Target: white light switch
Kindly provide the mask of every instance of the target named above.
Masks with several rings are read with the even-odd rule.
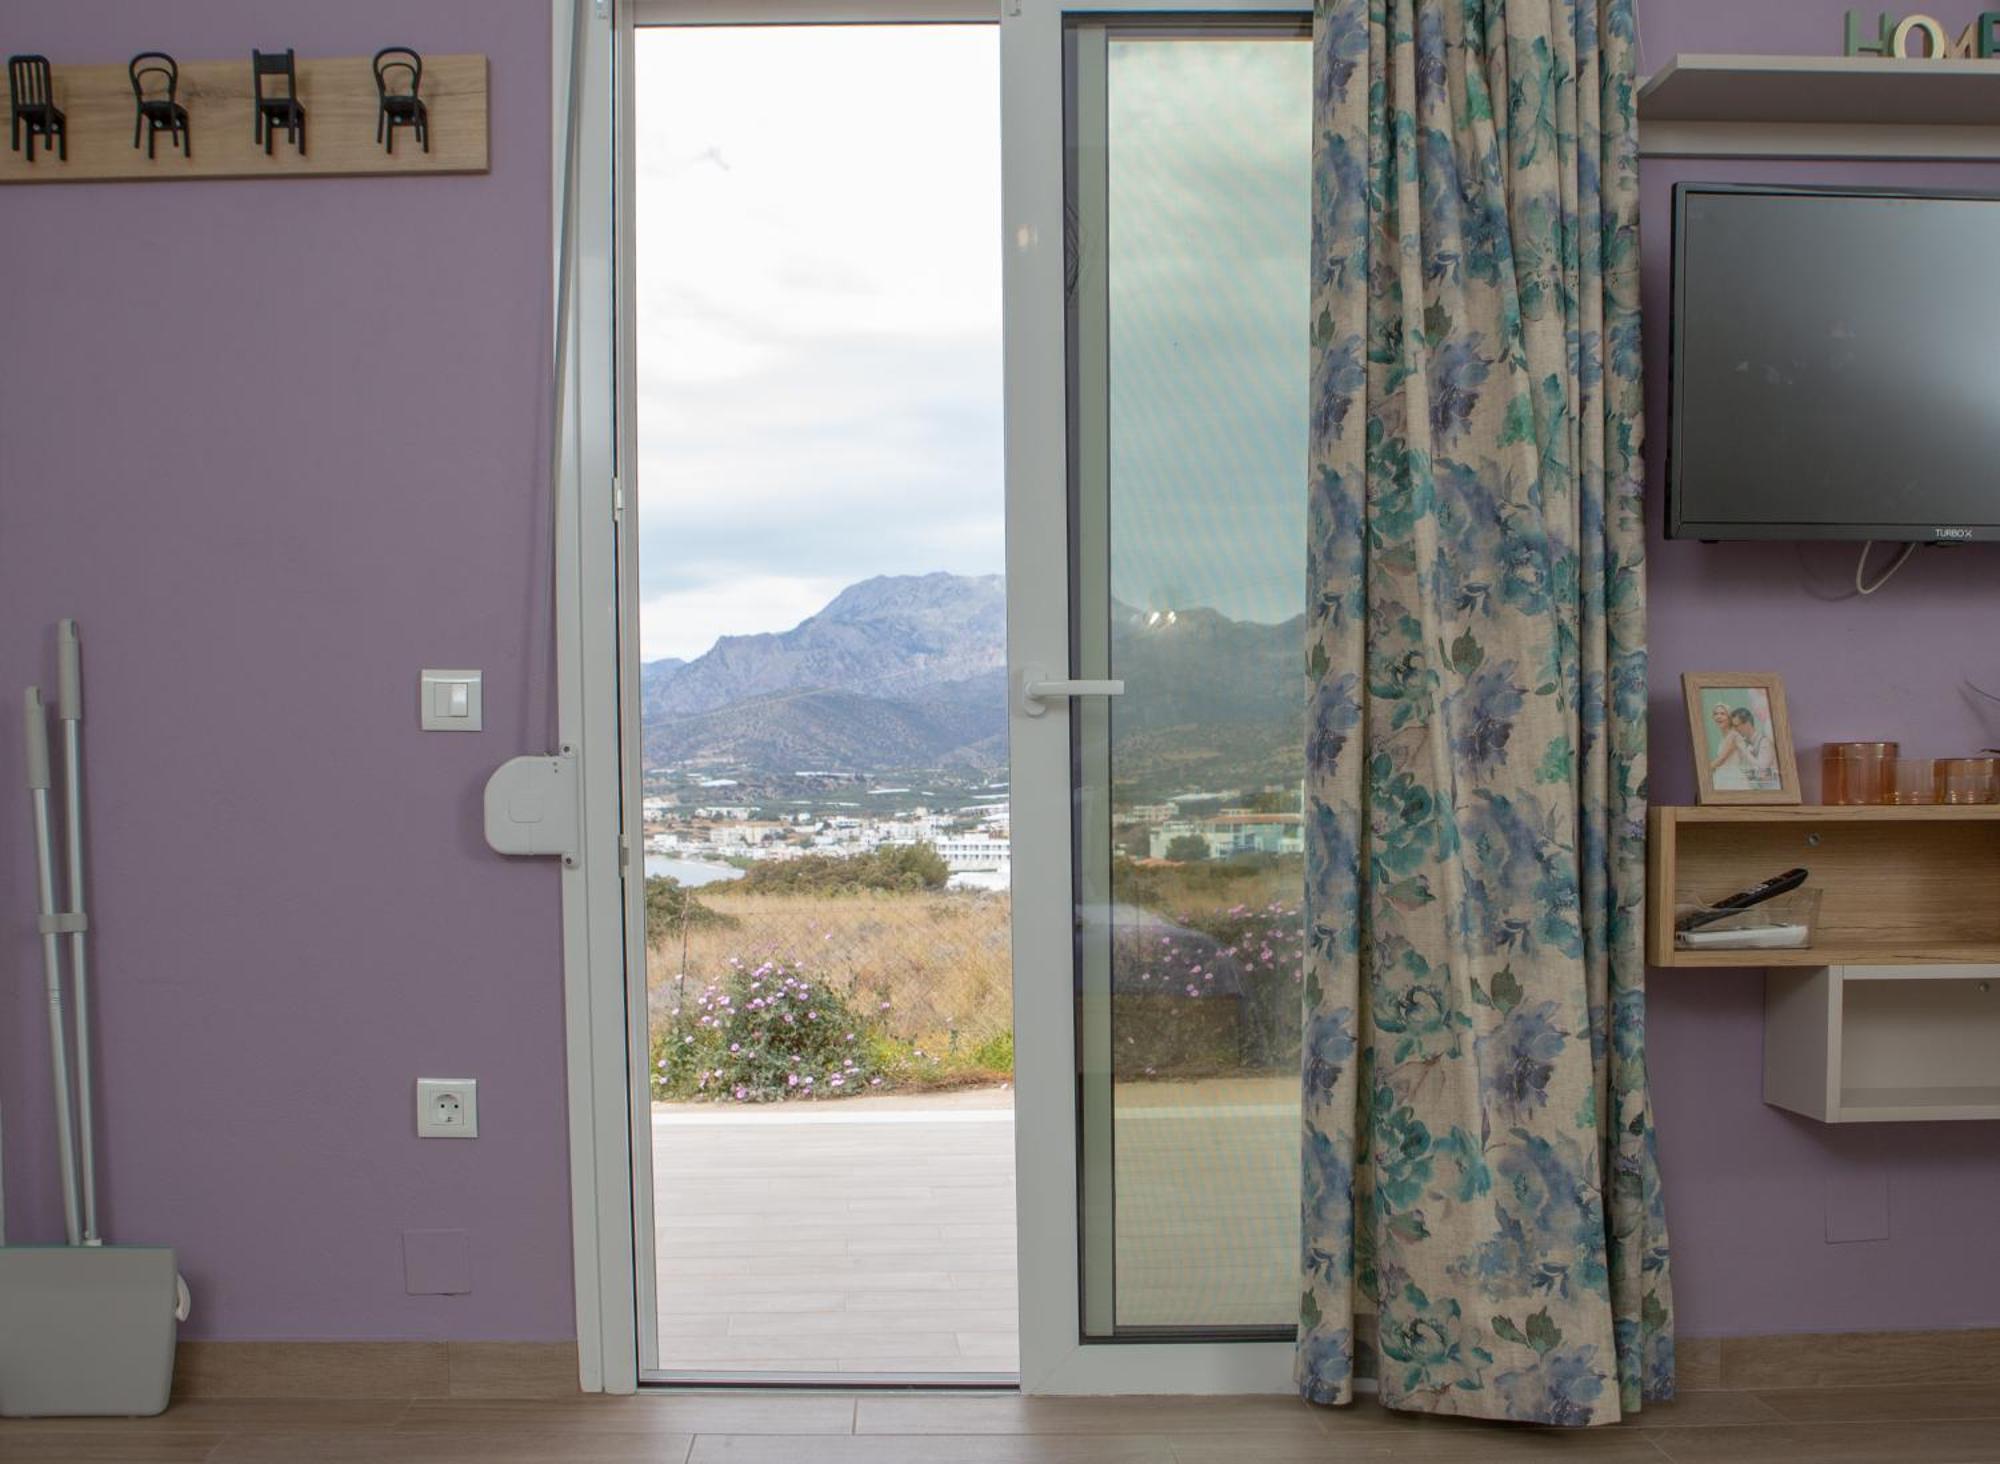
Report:
[[[420,725],[426,731],[480,731],[482,726],[482,674],[479,670],[451,669],[424,669],[420,677]]]

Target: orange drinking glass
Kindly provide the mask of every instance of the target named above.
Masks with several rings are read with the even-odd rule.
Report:
[[[1938,800],[1937,760],[1929,758],[1896,758],[1888,763],[1887,796],[1885,801],[1891,804],[1913,806],[1935,804]]]
[[[1944,804],[1959,805],[1988,803],[1994,801],[1996,790],[1996,759],[1990,755],[1938,759],[1936,770],[1937,801]]]
[[[1821,803],[1831,805],[1879,804],[1887,801],[1887,766],[1899,755],[1899,743],[1892,741],[1827,742],[1822,748]]]

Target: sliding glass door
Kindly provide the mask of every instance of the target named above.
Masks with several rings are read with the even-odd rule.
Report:
[[[1300,14],[1026,5],[1003,19],[1008,258],[1008,469],[1016,832],[1015,945],[1020,1092],[1024,1385],[1043,1390],[1221,1391],[1285,1386],[1297,1299],[1299,985],[1301,974],[1304,578],[1311,42]],[[1031,696],[1036,680],[1073,682],[1061,698]]]
[[[1310,65],[1304,7],[1048,0],[919,0],[844,13],[820,0],[768,0],[768,11],[701,0],[643,0],[621,50],[620,636],[635,1238],[641,1373],[654,1380],[1007,1382],[1033,1392],[1249,1392],[1289,1387],[1296,1284]]]
[[[637,807],[646,1022],[644,1114],[651,1218],[639,1239],[654,1291],[644,1311],[648,1370],[664,1380],[1011,1383],[1018,1369],[1013,1120],[999,227],[998,32],[992,23],[759,23],[746,5],[730,23],[642,25],[634,40],[636,451]]]

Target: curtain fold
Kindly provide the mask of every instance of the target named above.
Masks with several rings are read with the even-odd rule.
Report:
[[[1371,1327],[1381,1401],[1394,1408],[1561,1425],[1601,1424],[1673,1392],[1672,1295],[1644,1054],[1642,953],[1646,732],[1637,189],[1633,0],[1320,0],[1315,19],[1315,148],[1307,849],[1308,944],[1303,1067],[1303,1294],[1297,1377],[1303,1395],[1330,1404],[1351,1398],[1360,1320]]]

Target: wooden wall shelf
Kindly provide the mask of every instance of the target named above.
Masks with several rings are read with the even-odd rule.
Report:
[[[2000,158],[2000,59],[1959,60],[1682,54],[1644,81],[1638,99],[1641,155],[1705,158],[1762,157],[1923,160],[1987,160]]]
[[[1786,806],[1654,807],[1649,814],[1648,959],[1653,966],[1748,968],[2000,963],[2000,804],[1962,807]],[[1711,901],[1801,864],[1811,871],[1807,886],[1823,892],[1813,947],[1799,950],[1687,951],[1674,949],[1672,926],[1676,904]]]
[[[154,158],[132,145],[135,105],[126,65],[56,65],[51,76],[55,104],[66,113],[69,134],[67,163],[39,149],[32,165],[21,152],[0,149],[0,184],[387,174],[484,173],[488,168],[488,82],[486,57],[478,54],[424,56],[422,95],[429,109],[431,150],[424,152],[407,129],[397,133],[393,157],[375,139],[377,94],[369,57],[297,59],[299,97],[307,113],[307,149],[302,157],[280,136],[269,157],[253,139],[251,62],[247,48],[237,59],[181,61],[179,99],[188,109],[193,157],[185,157],[161,138]]]

